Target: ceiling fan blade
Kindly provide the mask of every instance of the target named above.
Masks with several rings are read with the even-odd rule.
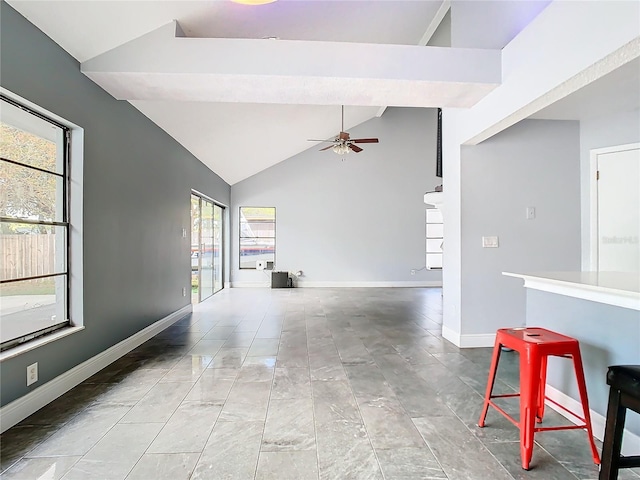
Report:
[[[341,131],[338,138],[341,140],[349,140],[349,133],[347,132]]]
[[[356,153],[358,153],[362,151],[363,149],[355,145],[353,145],[349,143],[348,146],[350,149]]]
[[[313,139],[309,139],[306,141],[322,142],[327,143],[327,142],[331,143],[335,143],[337,141],[335,140],[325,140]]]
[[[353,143],[379,143],[379,139],[377,138],[364,138],[362,139],[355,139],[349,140]]]
[[[333,147],[333,145],[330,145],[326,147],[319,150],[320,151],[324,151],[329,149]]]

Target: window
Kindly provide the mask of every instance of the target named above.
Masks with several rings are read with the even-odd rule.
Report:
[[[265,267],[268,265],[266,262],[275,262],[275,208],[271,207],[240,207],[240,232],[239,237],[240,269],[256,269],[257,260],[265,262]]]
[[[428,270],[438,269],[442,269],[442,260],[443,230],[443,219],[441,211],[435,208],[426,209],[426,266]]]
[[[0,296],[0,349],[5,350],[20,343],[69,325],[69,168],[68,161],[69,129],[53,120],[25,107],[2,95],[1,100],[2,116],[0,123]]]

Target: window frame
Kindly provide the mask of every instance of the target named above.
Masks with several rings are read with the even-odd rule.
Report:
[[[17,217],[8,217],[0,216],[0,223],[14,223],[45,226],[50,227],[62,227],[64,236],[64,271],[57,271],[47,274],[26,276],[0,280],[0,285],[7,285],[12,283],[65,276],[64,295],[64,321],[36,330],[32,330],[17,337],[0,343],[1,360],[12,350],[23,350],[24,345],[31,341],[72,326],[71,304],[72,276],[71,262],[72,256],[71,244],[72,240],[72,208],[70,200],[71,195],[71,142],[73,126],[60,121],[29,102],[19,98],[4,89],[0,89],[0,103],[4,102],[34,117],[47,122],[60,130],[62,145],[57,141],[63,156],[62,163],[62,172],[49,170],[12,159],[2,158],[0,160],[18,167],[36,171],[62,179],[62,199],[60,204],[62,209],[62,220],[55,218],[50,221]],[[29,133],[42,138],[40,134],[26,130]]]
[[[273,239],[273,260],[274,266],[276,261],[276,237],[277,239],[276,224],[276,207],[254,206],[239,206],[238,217],[238,259],[239,263],[238,266],[240,270],[257,270],[257,266],[245,267],[242,266],[242,240],[248,238],[269,239]],[[248,237],[242,235],[242,226],[244,222],[242,221],[243,215],[243,209],[250,209],[252,208],[264,208],[273,209],[273,236]]]

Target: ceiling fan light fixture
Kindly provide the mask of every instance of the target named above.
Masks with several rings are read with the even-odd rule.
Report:
[[[231,0],[232,2],[240,4],[254,6],[266,4],[274,2],[278,0]]]
[[[333,145],[332,149],[336,154],[343,155],[349,153],[350,151],[349,147],[345,144],[338,144],[334,146]]]

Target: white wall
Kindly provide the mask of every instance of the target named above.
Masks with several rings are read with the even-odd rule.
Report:
[[[478,344],[491,345],[494,332],[499,328],[525,325],[525,291],[520,280],[503,276],[502,271],[521,272],[580,270],[580,185],[579,124],[575,121],[525,120],[476,146],[464,146],[461,152],[461,206],[462,312],[466,320],[462,326],[462,343],[467,345]],[[482,236],[499,236],[499,248],[482,248]],[[526,207],[535,207],[535,219],[527,220]]]
[[[582,218],[581,226],[582,242],[582,270],[591,270],[590,259],[591,242],[590,235],[591,222],[590,199],[590,187],[592,180],[590,174],[590,150],[600,148],[640,142],[640,110],[634,110],[581,121],[580,132],[581,178],[581,196]]]
[[[349,153],[342,162],[341,157],[331,151],[320,152],[317,145],[231,187],[232,240],[232,282],[234,286],[268,284],[268,278],[263,272],[238,269],[238,211],[240,206],[276,206],[276,269],[288,271],[304,270],[304,277],[299,281],[299,286],[360,285],[366,286],[423,285],[441,285],[441,271],[420,271],[415,275],[410,274],[411,269],[419,269],[425,265],[425,214],[424,193],[442,182],[435,175],[436,113],[435,109],[405,108],[388,108],[382,117],[366,122],[350,130],[351,137],[379,137],[380,144],[363,144],[364,151],[358,154]]]

